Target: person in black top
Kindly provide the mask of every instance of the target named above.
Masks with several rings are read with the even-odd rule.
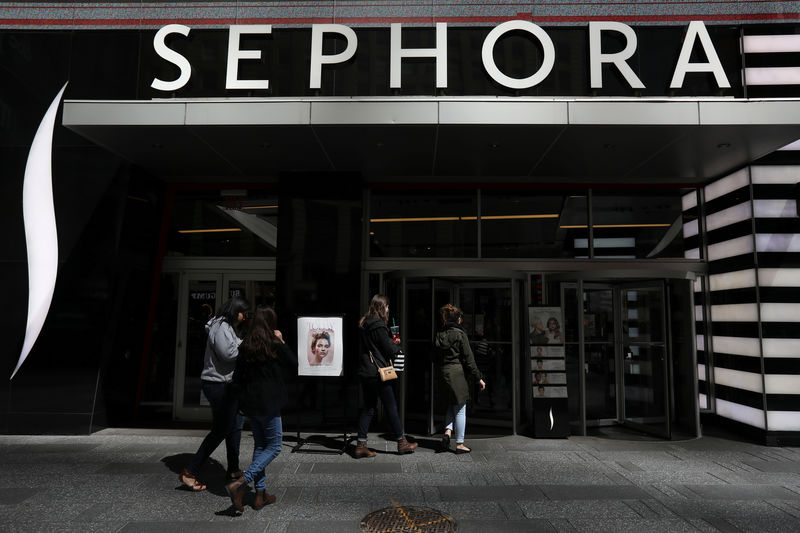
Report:
[[[359,414],[357,445],[354,452],[354,458],[373,457],[377,454],[367,447],[367,436],[370,424],[375,412],[378,397],[380,397],[392,431],[397,442],[397,450],[399,454],[412,453],[418,445],[410,442],[406,439],[398,413],[392,381],[384,382],[379,379],[377,367],[388,367],[402,350],[399,345],[393,340],[388,325],[389,299],[382,295],[374,295],[367,312],[360,320],[359,325],[363,346],[360,356],[358,372],[364,399],[364,405]]]
[[[252,507],[257,510],[276,501],[276,497],[266,492],[265,467],[280,453],[282,446],[282,432],[281,409],[288,399],[282,372],[284,368],[295,369],[298,361],[289,347],[284,343],[281,332],[276,328],[277,318],[272,308],[258,308],[249,331],[241,343],[234,373],[232,389],[238,400],[239,410],[249,418],[254,440],[253,461],[243,475],[225,487],[237,511],[243,511],[242,499],[245,487],[249,482],[255,482],[256,497]]]

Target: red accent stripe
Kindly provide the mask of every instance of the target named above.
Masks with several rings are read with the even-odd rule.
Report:
[[[107,18],[101,19],[62,19],[4,18],[0,19],[0,26],[132,26],[160,26],[177,23],[198,26],[211,26],[241,24],[305,25],[317,23],[364,24],[413,23],[429,23],[441,22],[469,24],[493,24],[513,20],[528,20],[541,23],[568,23],[612,20],[619,22],[680,22],[697,20],[730,22],[755,20],[762,21],[800,20],[800,12],[788,13],[717,14],[709,15],[629,15],[599,16],[595,15],[535,16],[529,13],[519,13],[515,16],[413,17],[347,17],[259,18],[190,18],[170,19],[166,18],[128,19]]]

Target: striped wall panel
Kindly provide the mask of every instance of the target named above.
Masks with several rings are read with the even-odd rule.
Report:
[[[792,166],[752,166],[709,184],[703,189],[702,220],[703,242],[696,241],[708,261],[708,277],[695,283],[696,317],[698,336],[698,373],[700,381],[700,405],[715,411],[718,415],[768,431],[800,431],[800,221],[794,196],[795,184],[800,182],[800,165]]]

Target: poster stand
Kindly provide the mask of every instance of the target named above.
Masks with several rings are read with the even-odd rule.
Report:
[[[344,315],[323,317],[306,315],[302,316],[296,315],[298,323],[298,358],[305,357],[306,345],[308,341],[304,335],[313,331],[320,331],[322,327],[330,333],[331,353],[339,353],[339,358],[343,357],[344,352],[343,343],[341,343]],[[338,437],[329,437],[325,435],[310,435],[303,437],[301,429],[301,409],[296,409],[296,435],[297,443],[292,450],[292,453],[305,453],[342,455],[346,451],[349,441],[346,424],[341,434],[343,438],[340,446],[338,442]],[[303,378],[322,377],[322,397],[325,398],[326,377],[341,377],[342,373],[341,360],[339,359],[338,374],[316,374],[300,373],[304,365],[301,359],[298,369],[298,384],[305,382],[309,384],[313,380],[307,380]],[[321,409],[322,420],[327,419],[325,410],[327,402],[323,401]],[[318,326],[324,322],[325,326]]]
[[[292,450],[292,453],[304,453],[323,454],[340,455],[345,454],[349,441],[346,425],[342,435],[341,447],[332,447],[333,441],[338,440],[338,437],[329,437],[322,435],[310,435],[305,438],[302,437],[301,428],[301,417],[299,408],[296,412],[296,435],[297,443]],[[323,401],[322,416],[324,420],[325,417],[325,406]],[[323,398],[325,394],[325,381],[322,381],[323,391]],[[309,445],[322,446],[321,448],[310,448]]]

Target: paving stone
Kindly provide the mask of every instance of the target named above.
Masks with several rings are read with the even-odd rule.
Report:
[[[485,487],[463,486],[440,486],[438,490],[443,501],[479,501],[482,499],[489,499],[497,501],[508,500],[525,500],[529,501],[536,500],[545,499],[545,495],[539,487],[533,486],[492,486],[489,490]]]
[[[392,504],[392,500],[402,505],[407,501],[419,501],[424,499],[422,488],[418,487],[366,486],[343,486],[339,487],[328,487],[322,488],[317,491],[316,503],[337,502],[357,502],[382,503],[388,506]]]
[[[24,501],[39,492],[42,489],[29,488],[13,487],[11,488],[4,488],[0,489],[0,505],[15,505]]]
[[[504,520],[500,526],[496,521],[482,520],[473,520],[468,519],[457,522],[458,533],[484,533],[502,530],[505,533],[554,533],[558,531],[546,520],[533,521],[527,520]]]
[[[759,533],[784,533],[793,531],[795,532],[800,531],[800,520],[793,518],[748,517],[746,518],[732,518],[728,521],[740,531]]]
[[[614,499],[618,500],[629,499],[640,499],[649,498],[650,495],[638,487],[625,485],[589,486],[563,485],[538,485],[547,498],[555,500],[580,500],[584,499],[589,500]]]
[[[696,533],[696,528],[690,523],[684,520],[678,519],[660,519],[654,520],[636,519],[632,520],[584,519],[570,519],[569,522],[578,531],[582,532],[595,533],[599,531],[612,531],[616,533],[640,533],[644,531],[656,531],[660,533],[680,533],[689,532]]]
[[[324,474],[349,474],[402,473],[401,465],[397,463],[375,463],[359,462],[357,463],[314,463],[310,471],[313,474],[321,473]]]
[[[124,525],[119,531],[119,533],[160,533],[165,531],[169,531],[173,533],[212,532],[216,532],[220,531],[220,524],[213,522],[202,522],[198,521],[190,522],[168,522],[130,522]],[[263,532],[265,528],[263,523],[258,523],[248,522],[241,520],[230,520],[225,526],[225,532],[229,531],[239,533],[248,533]]]
[[[289,522],[285,530],[286,533],[307,533],[316,531],[330,533],[351,533],[360,531],[360,520],[356,521],[341,521],[321,520],[317,521],[311,520],[294,520]]]
[[[800,494],[792,491],[784,487],[767,485],[685,485],[685,487],[693,492],[699,497],[707,499],[731,499],[735,500],[778,499],[788,500],[791,499],[800,499]]]
[[[542,500],[540,501],[519,501],[518,503],[525,516],[530,519],[549,519],[553,518],[566,519],[576,518],[635,519],[641,518],[634,510],[623,502],[610,500],[599,501],[595,500],[563,501]]]
[[[796,473],[800,472],[800,461],[743,461],[745,464],[762,472]]]

